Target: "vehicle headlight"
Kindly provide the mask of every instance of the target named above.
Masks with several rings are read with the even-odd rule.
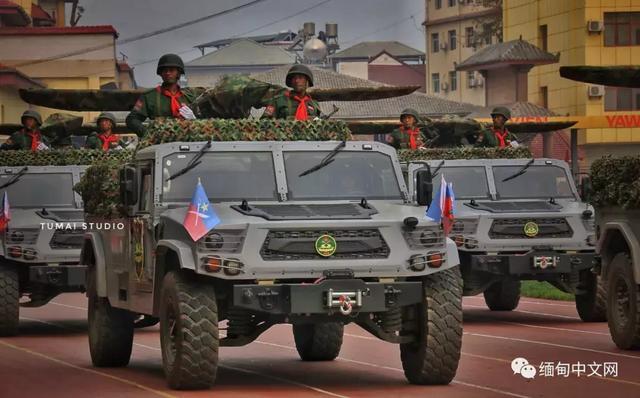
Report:
[[[438,234],[435,232],[431,230],[424,230],[420,235],[420,243],[425,247],[433,245],[437,243],[438,243]]]

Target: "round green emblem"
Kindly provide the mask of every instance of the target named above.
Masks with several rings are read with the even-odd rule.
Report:
[[[524,231],[525,235],[529,237],[533,237],[537,236],[539,232],[539,228],[537,224],[534,222],[527,222],[524,226]]]
[[[329,235],[325,234],[322,235],[316,240],[315,245],[316,252],[320,255],[324,257],[328,257],[332,255],[336,252],[337,247],[337,243],[335,239]]]

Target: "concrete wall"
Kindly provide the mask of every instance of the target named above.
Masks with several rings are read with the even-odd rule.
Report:
[[[337,72],[343,74],[351,76],[368,80],[368,62],[340,62],[337,66]]]
[[[516,102],[516,93],[517,75],[514,69],[507,69],[491,70],[487,71],[486,83],[487,89],[487,105],[509,104],[515,102]]]
[[[25,104],[20,98],[16,89],[12,87],[0,87],[0,124],[7,123],[20,123],[20,118],[22,114],[26,109]]]

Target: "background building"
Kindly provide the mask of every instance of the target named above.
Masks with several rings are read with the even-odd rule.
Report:
[[[451,100],[467,102],[482,106],[486,105],[485,101],[484,82],[481,76],[473,71],[461,73],[456,71],[456,66],[471,56],[480,48],[501,41],[502,36],[501,25],[501,13],[500,0],[426,0],[426,17],[424,22],[426,37],[426,79],[427,93]]]
[[[606,123],[593,124],[593,128],[582,129],[579,133],[579,142],[583,147],[588,163],[604,154],[637,154],[640,150],[640,89],[604,87],[570,81],[559,76],[559,67],[566,65],[640,65],[640,1],[622,0],[580,0],[568,1],[546,0],[504,0],[504,40],[513,40],[520,37],[548,52],[560,54],[559,63],[537,67],[529,73],[528,96],[530,101],[545,107],[562,116],[600,116]]]

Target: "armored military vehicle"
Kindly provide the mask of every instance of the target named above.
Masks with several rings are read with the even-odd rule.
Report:
[[[640,195],[638,189],[640,178],[640,159],[637,155],[617,158],[607,157],[596,160],[591,167],[591,178],[585,186],[591,197],[590,200],[596,209],[597,252],[602,260],[597,272],[606,281],[608,326],[614,343],[621,349],[640,349]],[[640,66],[630,66],[602,67],[597,66],[569,66],[560,68],[561,76],[578,81],[609,86],[628,87],[640,87]]]
[[[445,181],[453,183],[455,194],[455,221],[451,235],[459,250],[465,295],[476,295],[483,292],[487,306],[494,311],[508,311],[516,308],[520,298],[520,285],[522,280],[546,281],[563,291],[576,294],[576,306],[581,318],[586,321],[602,321],[606,320],[604,288],[592,270],[595,266],[595,221],[593,208],[581,200],[567,164],[562,161],[550,159],[463,159],[446,160],[437,159],[437,153],[427,151],[424,157],[436,159],[408,162],[405,166],[409,189],[416,196],[416,174],[423,170],[430,170],[435,185],[444,174]]]
[[[8,201],[4,207],[10,220],[0,235],[0,337],[18,334],[19,306],[35,307],[44,305],[61,293],[84,291],[85,267],[78,264],[84,233],[82,202],[80,196],[72,190],[87,166],[0,166],[0,198],[6,194]]]
[[[120,172],[121,214],[111,220],[126,224],[125,230],[97,231],[85,234],[81,263],[88,266],[89,340],[92,360],[95,366],[125,366],[131,357],[134,318],[141,314],[159,318],[164,372],[171,388],[188,389],[208,388],[215,382],[219,347],[247,345],[274,324],[291,323],[299,356],[306,361],[334,360],[340,352],[344,325],[354,322],[377,337],[399,345],[406,378],[416,384],[448,384],[454,377],[459,359],[462,333],[461,281],[455,244],[444,237],[441,226],[424,218],[424,208],[411,202],[394,149],[382,143],[356,141],[289,141],[231,142],[171,142],[144,147]],[[195,187],[200,180],[221,223],[195,243],[183,225]],[[218,329],[222,320],[227,320],[226,328]]]

